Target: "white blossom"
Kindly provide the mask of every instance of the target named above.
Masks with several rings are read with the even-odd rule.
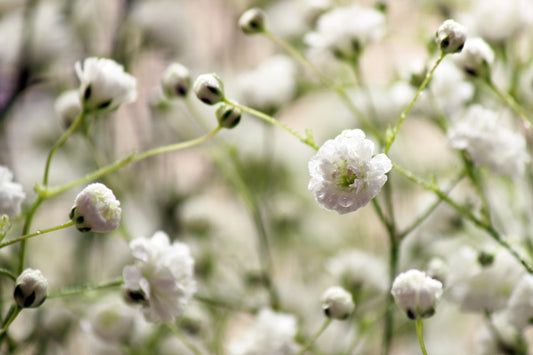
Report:
[[[320,53],[323,52],[329,52],[338,58],[347,59],[354,59],[358,57],[365,46],[375,41],[383,36],[385,31],[385,18],[383,14],[375,9],[365,7],[355,4],[353,6],[337,8],[324,14],[318,19],[316,31],[308,33],[304,39],[306,44],[310,46],[312,52]]]
[[[489,355],[526,354],[519,331],[509,323],[509,320],[506,314],[501,312],[497,312],[490,317],[490,323],[486,323],[476,335],[475,338],[475,355]]]
[[[448,138],[453,148],[466,150],[472,158],[475,166],[488,166],[494,173],[502,175],[507,175],[514,179],[517,179],[524,175],[525,164],[529,162],[530,158],[527,151],[525,138],[521,134],[513,132],[505,127],[498,119],[498,114],[492,110],[484,108],[479,105],[471,105],[466,111],[456,115],[452,126],[448,133]]]
[[[457,66],[467,74],[475,77],[486,78],[490,77],[491,69],[495,56],[493,50],[482,38],[476,37],[467,39],[461,52],[454,55],[454,59]]]
[[[391,292],[397,305],[405,312],[410,319],[417,319],[429,317],[435,313],[435,309],[442,295],[442,283],[432,278],[420,270],[412,269],[401,273],[394,279],[392,286]]]
[[[77,90],[70,90],[62,93],[57,97],[54,103],[54,108],[60,117],[64,127],[69,127],[82,112],[82,108],[78,92]]]
[[[346,319],[354,311],[355,305],[351,294],[343,288],[338,286],[334,286],[327,289],[324,293],[322,297],[322,307],[326,315],[331,318],[336,319]]]
[[[191,81],[190,74],[188,68],[179,63],[175,62],[169,65],[165,70],[162,75],[161,81],[161,85],[165,94],[168,98],[179,97],[184,97],[187,95],[191,85]]]
[[[450,19],[445,21],[439,28],[436,34],[437,40],[439,47],[443,53],[449,53],[460,52],[464,45],[466,38],[466,28],[453,20]]]
[[[532,324],[533,318],[533,276],[525,273],[515,286],[508,301],[506,312],[507,312],[509,323],[519,330],[521,330]]]
[[[234,341],[229,345],[229,355],[291,355],[298,353],[298,347],[294,340],[297,330],[297,324],[296,319],[293,315],[275,312],[269,309],[262,309],[256,317],[254,324],[249,330],[242,335],[240,339]]]
[[[111,190],[101,183],[93,183],[84,188],[77,196],[73,207],[70,214],[70,218],[75,224],[79,231],[85,232],[89,231],[103,233],[115,230],[120,225],[121,213],[120,202],[115,196]]]
[[[18,306],[24,308],[35,308],[40,306],[45,300],[48,294],[48,281],[39,270],[27,268],[17,278],[14,293],[15,300]]]
[[[12,181],[13,179],[13,174],[8,168],[4,166],[0,166],[0,215],[6,215],[10,217],[18,216],[21,212],[21,205],[24,200],[26,196],[21,185]]]
[[[263,32],[265,28],[265,13],[260,9],[256,8],[252,8],[244,12],[241,16],[238,21],[239,26],[245,34],[254,34]]]
[[[148,322],[170,322],[181,316],[196,291],[196,283],[193,276],[194,270],[194,261],[190,254],[189,248],[186,244],[175,242],[171,244],[166,233],[158,231],[150,239],[140,238],[133,240],[130,244],[131,253],[136,260],[135,265],[126,266],[123,271],[124,283],[127,295],[131,300],[140,302],[143,306],[143,313]]]
[[[387,180],[386,174],[392,167],[390,160],[384,153],[374,155],[374,143],[370,140],[365,138],[364,132],[359,129],[353,130],[345,130],[335,138],[325,142],[311,159],[308,164],[311,177],[308,188],[314,195],[317,202],[321,207],[343,214],[354,211],[364,206],[378,194]]]
[[[124,71],[123,66],[110,59],[104,58],[90,57],[83,60],[83,66],[80,62],[76,62],[75,67],[76,73],[80,81],[79,94],[84,110],[91,112],[98,111],[102,112],[115,110],[121,105],[135,101],[137,96],[136,83],[136,79],[132,76]]]
[[[198,76],[194,83],[193,88],[197,98],[206,104],[211,105],[218,103],[224,99],[224,86],[222,81],[218,75],[214,73],[209,73]]]

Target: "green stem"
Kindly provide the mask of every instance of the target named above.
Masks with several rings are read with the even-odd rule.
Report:
[[[64,144],[67,139],[75,130],[81,123],[86,115],[85,111],[82,111],[79,115],[75,120],[52,147],[47,158],[46,162],[44,175],[43,180],[43,186],[47,186],[48,182],[49,174],[50,167],[52,158],[58,148]]]
[[[309,349],[328,327],[331,323],[332,322],[332,318],[327,318],[320,329],[319,329],[308,343],[302,348],[298,354],[298,355],[302,355],[303,354]]]
[[[123,279],[117,280],[98,285],[88,285],[65,289],[54,292],[49,295],[48,298],[55,298],[75,295],[87,292],[105,289],[120,286],[124,283]]]
[[[533,267],[528,264],[506,241],[502,239],[500,235],[489,222],[491,221],[485,221],[478,218],[468,209],[460,205],[449,197],[434,184],[428,183],[420,179],[410,172],[394,164],[393,165],[393,169],[394,169],[404,176],[422,187],[435,193],[436,195],[479,228],[487,232],[494,240],[508,251],[515,259],[521,263],[528,273],[533,274]]]
[[[165,323],[165,324],[170,331],[177,337],[181,340],[184,345],[196,355],[202,355],[202,353],[193,343],[189,341],[185,335],[173,324],[171,323]]]
[[[394,324],[394,302],[392,294],[388,291],[387,296],[385,315],[385,325],[383,335],[383,345],[382,354],[384,355],[388,354],[392,340]],[[399,242],[396,237],[396,233],[389,231],[389,279],[389,290],[390,290],[397,273],[399,250]]]
[[[532,123],[533,125],[533,120],[528,116],[522,108],[511,95],[504,91],[498,88],[494,83],[490,77],[484,81],[489,88],[505,103],[517,114],[526,122],[529,127]]]
[[[3,275],[8,277],[14,281],[16,281],[17,276],[15,275],[10,271],[6,269],[0,268],[0,275]]]
[[[274,118],[262,112],[227,99],[223,99],[225,103],[257,117],[267,122],[277,126],[283,129],[297,138],[302,142],[316,150],[318,150],[318,148],[310,136],[305,137],[293,130]]]
[[[416,328],[419,342],[421,350],[423,355],[427,355],[427,353],[424,342],[423,337],[423,323],[421,319],[417,319],[416,322]]]
[[[286,51],[299,62],[308,70],[312,73],[324,84],[330,89],[336,92],[343,102],[359,120],[365,129],[371,132],[376,137],[381,140],[382,138],[381,134],[371,124],[366,117],[353,103],[348,96],[343,88],[335,84],[333,80],[323,74],[308,60],[290,44],[281,38],[265,30],[263,34]]]
[[[24,235],[28,234],[31,227],[32,220],[37,209],[43,201],[43,198],[39,197],[34,201],[26,217],[22,233]],[[25,262],[26,246],[27,243],[26,240],[23,240],[20,247],[19,256],[19,268],[18,272],[20,275],[24,269]]]
[[[183,149],[189,148],[204,142],[213,137],[222,128],[219,126],[211,132],[198,138],[188,141],[155,148],[149,150],[142,153],[136,154],[134,153],[122,159],[101,168],[77,180],[59,187],[49,187],[37,185],[35,189],[39,196],[43,199],[51,198],[64,192],[76,186],[87,183],[115,171],[124,166],[155,155]]]
[[[22,308],[15,305],[12,305],[12,306],[8,312],[7,318],[5,319],[3,328],[0,331],[0,336],[4,335],[12,323],[17,317],[20,313],[22,309]]]
[[[38,236],[48,233],[60,230],[74,225],[74,221],[70,221],[58,226],[42,230],[39,230],[33,233],[27,234],[15,239],[0,243],[0,249],[6,246],[20,242]]]
[[[258,309],[254,307],[249,307],[242,304],[234,304],[229,302],[225,300],[222,300],[218,298],[209,297],[197,294],[194,295],[195,299],[199,301],[208,305],[216,307],[223,308],[230,310],[240,311],[250,313],[256,313]]]
[[[423,82],[422,82],[415,95],[405,110],[401,114],[400,118],[393,131],[391,136],[387,138],[386,146],[384,151],[386,155],[387,154],[397,135],[399,131],[407,116],[411,110],[422,91],[424,90],[432,76],[435,70],[445,57],[446,53],[442,52],[440,57],[438,58],[436,62],[432,68],[427,74]]]

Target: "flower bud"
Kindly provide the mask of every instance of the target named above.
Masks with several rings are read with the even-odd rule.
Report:
[[[437,42],[440,48],[443,53],[453,53],[460,52],[462,49],[466,40],[466,31],[465,27],[458,23],[453,20],[447,20],[441,25],[436,34]]]
[[[198,77],[195,82],[193,89],[197,97],[203,102],[209,105],[213,105],[225,99],[224,92],[224,88],[222,80],[216,74],[212,73],[210,74],[203,74]]]
[[[483,78],[490,78],[491,68],[494,58],[494,53],[489,45],[481,38],[469,38],[466,42],[460,54],[455,57],[455,63],[466,73],[471,76]]]
[[[329,318],[340,319],[346,319],[353,312],[355,307],[352,296],[350,293],[341,287],[335,286],[336,287],[331,287],[326,290],[322,297],[322,307],[325,313]]]
[[[86,232],[90,231],[102,233],[111,231],[115,229],[119,226],[121,215],[120,203],[116,198],[111,190],[101,183],[94,183],[89,185],[78,194],[75,200],[75,203],[70,213],[70,219],[75,223],[78,230],[82,232]]]
[[[242,31],[246,34],[255,34],[263,32],[265,29],[265,20],[266,16],[264,12],[260,9],[256,8],[252,8],[243,13],[239,19],[238,23]]]
[[[37,270],[29,268],[25,270],[17,277],[14,292],[14,298],[18,306],[22,308],[35,308],[40,306],[46,299],[48,291],[48,281],[42,274],[40,270]]]
[[[435,312],[435,308],[442,294],[442,283],[432,278],[425,273],[415,269],[411,269],[398,275],[395,279],[393,283],[391,292],[397,305],[404,310],[409,318],[414,320],[432,316]]]
[[[69,90],[59,95],[55,101],[54,106],[55,111],[57,112],[62,122],[64,128],[68,128],[75,120],[80,114],[82,110],[81,101],[80,103],[79,95],[77,90]]]
[[[216,111],[216,116],[220,126],[226,128],[230,129],[235,127],[240,121],[242,114],[240,109],[230,105],[226,104],[221,104]]]
[[[190,74],[188,69],[180,63],[171,63],[164,72],[162,76],[161,84],[165,95],[169,98],[180,97],[184,97],[188,94],[191,84]]]

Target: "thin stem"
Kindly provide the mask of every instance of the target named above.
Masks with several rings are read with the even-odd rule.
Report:
[[[0,268],[0,275],[3,275],[9,277],[11,280],[16,281],[17,276],[16,276],[10,271],[6,269]]]
[[[438,188],[435,183],[431,184],[420,179],[410,172],[394,164],[393,165],[393,169],[394,169],[406,177],[420,186],[433,192],[445,202],[481,229],[486,231],[494,240],[508,251],[515,259],[521,263],[528,273],[533,274],[533,267],[526,262],[506,241],[502,239],[500,235],[489,222],[491,221],[484,221],[478,218],[468,209],[460,205],[449,197],[448,198],[447,194]]]
[[[327,318],[320,329],[319,329],[308,343],[302,348],[298,354],[298,355],[302,355],[303,354],[309,349],[328,327],[331,323],[332,322],[332,318]]]
[[[298,61],[309,71],[315,75],[318,79],[330,89],[336,92],[343,102],[359,120],[365,129],[371,132],[376,137],[381,140],[382,140],[381,134],[371,124],[366,117],[353,103],[348,96],[343,88],[339,86],[331,79],[322,73],[308,60],[297,50],[290,44],[281,38],[268,31],[264,30],[263,34],[286,51]]]
[[[139,154],[134,153],[126,157],[99,169],[79,179],[65,185],[57,187],[36,186],[35,189],[41,198],[50,198],[60,194],[76,186],[87,183],[115,171],[124,166],[155,155],[183,149],[189,148],[202,143],[213,137],[222,128],[219,126],[211,132],[198,138],[188,141],[155,148],[149,150]]]
[[[44,175],[43,180],[43,186],[47,186],[48,182],[49,174],[50,167],[52,158],[58,148],[62,146],[67,139],[75,130],[81,123],[86,115],[85,111],[82,111],[79,115],[75,120],[52,147],[48,155],[46,162]]]
[[[383,343],[382,354],[388,354],[392,340],[394,324],[394,314],[393,310],[394,302],[392,294],[388,291],[385,312],[385,325],[383,335]],[[389,291],[397,273],[399,250],[399,243],[394,230],[388,232],[389,238]]]
[[[0,249],[6,246],[20,242],[37,236],[67,228],[74,225],[74,221],[69,221],[61,225],[46,229],[36,231],[36,232],[24,235],[20,237],[1,243],[0,244]]]
[[[417,319],[416,322],[416,328],[419,342],[421,350],[423,355],[427,355],[427,353],[424,342],[423,337],[423,323],[421,319]]]
[[[484,81],[489,88],[505,103],[517,114],[525,121],[528,127],[533,124],[533,120],[528,116],[522,108],[510,94],[505,91],[498,88],[494,83],[491,78],[488,78]]]
[[[50,294],[47,298],[55,298],[69,296],[76,295],[87,292],[100,290],[114,287],[121,286],[124,282],[122,278],[117,280],[98,285],[89,285],[81,286],[59,290]]]
[[[22,309],[22,308],[16,305],[12,305],[12,306],[8,312],[7,318],[5,319],[3,328],[0,331],[0,336],[4,335],[4,334],[8,329],[12,323],[17,317],[20,313]]]
[[[232,310],[245,312],[250,313],[256,313],[258,308],[253,307],[249,307],[242,304],[234,304],[227,301],[216,298],[195,294],[195,299],[201,302],[211,306]]]
[[[422,91],[424,90],[432,76],[435,70],[445,57],[446,53],[442,52],[440,57],[438,58],[436,62],[432,68],[427,74],[423,82],[422,82],[415,95],[405,110],[401,114],[400,118],[393,131],[390,137],[388,137],[386,145],[384,152],[387,154],[397,135],[399,131],[407,116],[411,110]]]
[[[43,198],[39,197],[34,201],[26,217],[26,221],[25,221],[22,233],[24,235],[28,234],[31,227],[32,220],[35,213],[37,209],[43,201]],[[26,246],[26,240],[23,240],[20,247],[19,256],[19,268],[18,272],[20,275],[24,269],[25,262]]]
[[[318,150],[318,148],[309,134],[305,137],[293,130],[274,118],[262,112],[227,99],[223,99],[225,103],[257,117],[267,122],[275,125],[283,129],[297,138],[302,142],[316,150]]]
[[[193,343],[189,341],[185,335],[173,324],[171,323],[165,323],[166,327],[177,337],[181,340],[184,345],[196,355],[202,355],[202,353]]]

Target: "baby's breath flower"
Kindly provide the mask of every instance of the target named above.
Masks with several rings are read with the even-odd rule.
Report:
[[[468,38],[465,42],[464,46],[461,52],[455,56],[455,64],[466,73],[471,76],[482,78],[489,78],[491,73],[491,67],[494,61],[494,53],[489,45],[481,38]]]
[[[197,97],[203,102],[209,105],[213,105],[223,100],[225,96],[224,91],[224,86],[222,81],[219,76],[213,73],[208,74],[203,74],[199,76],[196,80],[194,84],[193,89]]]
[[[132,102],[136,99],[137,95],[136,86],[136,79],[132,76],[124,71],[123,66],[110,59],[91,57],[83,60],[83,67],[80,62],[76,62],[75,67],[76,73],[80,81],[79,96],[85,111],[92,112],[107,112],[117,109],[120,105]]]
[[[464,45],[466,38],[466,31],[465,27],[458,23],[453,20],[447,20],[441,25],[436,34],[437,40],[438,45],[443,53],[451,53],[460,52]]]
[[[67,128],[71,125],[80,114],[82,112],[82,108],[78,92],[78,90],[69,90],[59,95],[55,101],[54,106],[55,111],[57,112],[61,120],[64,127]]]
[[[118,228],[121,217],[120,201],[118,201],[112,191],[104,185],[100,183],[93,183],[84,188],[76,197],[74,205],[70,213],[70,218],[75,224],[78,230],[82,232],[87,232],[89,231],[102,233],[109,232]]]
[[[35,308],[40,306],[46,299],[48,292],[48,281],[42,274],[40,270],[27,268],[17,277],[14,292],[14,297],[18,306],[24,308]]]
[[[418,319],[430,317],[435,313],[436,306],[442,294],[442,283],[432,278],[425,273],[415,269],[411,269],[398,275],[394,280],[391,292],[397,305],[406,312],[407,316],[411,319]]]
[[[218,122],[221,127],[228,128],[230,129],[235,127],[240,121],[242,113],[241,110],[233,106],[226,104],[221,104],[216,111],[216,115]]]
[[[12,181],[13,179],[13,174],[8,168],[4,166],[0,166],[0,215],[6,215],[10,217],[18,216],[21,211],[21,205],[26,196],[21,185]]]
[[[161,85],[165,94],[168,98],[179,97],[184,97],[188,94],[191,84],[190,74],[188,69],[180,63],[171,63],[166,69],[163,73],[161,81]]]
[[[311,177],[308,188],[313,193],[318,204],[322,207],[330,210],[334,210],[341,214],[352,212],[364,206],[379,193],[387,178],[386,174],[392,167],[390,159],[383,153],[374,155],[374,143],[365,137],[364,132],[359,129],[345,130],[334,139],[325,142],[308,164]]]
[[[508,312],[508,319],[511,324],[518,329],[521,330],[533,324],[533,275],[526,274],[517,282],[509,299],[506,311]]]
[[[255,34],[263,32],[265,29],[265,20],[266,16],[264,12],[260,9],[256,8],[252,8],[244,12],[240,17],[238,22],[241,29],[245,34]]]
[[[347,291],[341,287],[335,286],[327,289],[324,293],[322,297],[322,307],[325,313],[329,318],[340,319],[346,319],[354,311],[355,305],[351,294]]]
[[[170,322],[181,316],[196,291],[196,283],[193,277],[194,267],[194,261],[190,254],[189,247],[185,244],[177,242],[171,244],[167,235],[161,231],[157,231],[151,239],[139,238],[132,241],[130,247],[133,256],[136,260],[136,264],[125,267],[123,271],[124,285],[128,299],[143,305],[143,313],[148,322]]]

